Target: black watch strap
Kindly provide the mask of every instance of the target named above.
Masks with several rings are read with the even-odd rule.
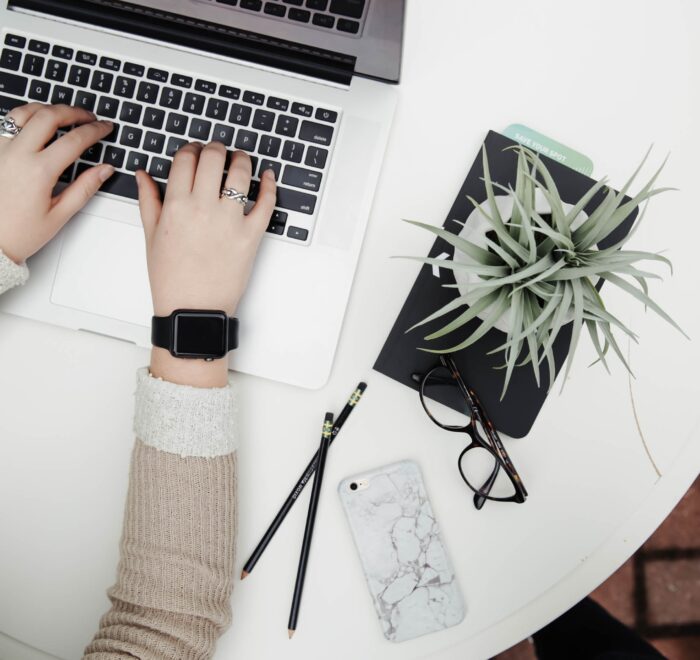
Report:
[[[173,338],[173,317],[180,311],[193,311],[191,310],[176,310],[171,315],[164,317],[153,316],[151,327],[151,342],[153,346],[170,350],[172,346]],[[228,324],[227,352],[238,348],[238,332],[239,322],[237,318],[228,317]],[[201,310],[202,313],[206,313],[210,310]]]

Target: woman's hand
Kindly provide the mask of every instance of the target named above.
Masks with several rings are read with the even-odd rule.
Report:
[[[149,175],[142,171],[137,172],[141,213],[145,232],[148,268],[155,316],[167,316],[178,308],[222,310],[233,316],[246,287],[257,249],[269,223],[276,201],[276,185],[272,171],[265,172],[261,179],[260,191],[255,205],[248,215],[244,215],[244,206],[237,201],[219,197],[227,153],[224,145],[213,143],[204,146],[194,143],[182,147],[175,156],[164,201],[161,205],[159,189]],[[153,348],[150,372],[169,381],[201,387],[225,386],[227,380],[227,362],[225,358],[211,362],[173,358],[166,349]],[[248,193],[251,177],[251,160],[245,152],[237,151],[233,156],[225,185],[243,193]]]
[[[0,213],[0,247],[7,257],[19,264],[38,251],[92,198],[104,181],[110,177],[114,170],[110,165],[98,165],[86,171],[74,182],[54,197],[53,190],[62,172],[79,158],[83,151],[108,135],[113,127],[111,122],[97,121],[95,115],[84,110],[64,105],[50,106],[34,103],[14,108],[10,115],[23,130],[13,139],[0,138],[0,198],[2,202]],[[46,146],[60,127],[77,126],[51,144]]]

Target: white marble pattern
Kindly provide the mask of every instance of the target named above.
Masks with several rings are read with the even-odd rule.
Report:
[[[339,493],[346,511],[374,604],[386,638],[397,643],[456,625],[464,618],[464,602],[438,528],[417,464],[411,461],[403,461],[343,480],[339,487]],[[350,484],[360,479],[369,480],[365,489],[351,490]]]

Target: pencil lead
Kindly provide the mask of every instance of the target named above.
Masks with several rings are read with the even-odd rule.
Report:
[[[293,636],[296,630],[288,629],[288,636],[290,640]]]
[[[243,580],[249,575],[249,574],[250,573],[245,570],[243,570],[241,574],[241,578],[239,579]]]

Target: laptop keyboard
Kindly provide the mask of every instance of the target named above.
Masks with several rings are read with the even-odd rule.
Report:
[[[256,12],[270,18],[278,19],[328,32],[335,32],[348,36],[359,37],[362,33],[368,0],[199,0],[222,7],[229,7],[247,12]]]
[[[8,32],[3,37],[0,59],[0,116],[27,102],[64,103],[84,108],[114,122],[115,128],[109,136],[83,153],[79,161],[64,172],[60,180],[69,182],[95,163],[109,163],[115,167],[115,173],[103,186],[101,191],[134,200],[138,198],[134,172],[140,168],[149,171],[164,192],[174,156],[179,148],[191,141],[219,141],[227,147],[230,156],[235,149],[248,151],[253,164],[253,179],[248,197],[253,200],[257,197],[260,176],[265,169],[274,169],[278,183],[277,205],[268,229],[270,234],[298,245],[309,242],[321,197],[339,120],[340,110],[319,107],[306,101],[291,98],[181,72],[151,67],[147,64]]]

